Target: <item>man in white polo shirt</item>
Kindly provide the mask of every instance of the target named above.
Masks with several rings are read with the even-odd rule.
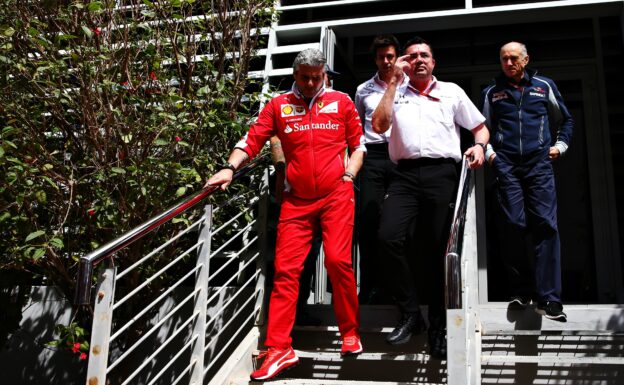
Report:
[[[460,126],[472,131],[475,144],[464,153],[470,160],[470,168],[480,168],[484,162],[484,150],[489,138],[488,130],[484,123],[485,119],[460,87],[452,83],[438,81],[432,74],[435,64],[431,45],[419,36],[407,41],[403,56],[397,59],[393,76],[382,99],[373,115],[373,129],[380,134],[393,127],[389,142],[389,152],[391,160],[397,163],[396,173],[391,182],[383,205],[379,233],[379,240],[393,288],[393,293],[402,314],[400,322],[387,338],[390,344],[401,344],[407,342],[420,325],[421,316],[410,259],[413,255],[406,255],[405,241],[411,222],[417,221],[418,255],[427,261],[432,284],[429,302],[429,351],[432,356],[441,359],[446,358],[446,329],[445,322],[443,258],[453,212],[452,208],[457,181],[457,163],[461,161],[462,155],[460,147]],[[404,73],[409,77],[409,84],[400,83]]]
[[[359,228],[360,264],[360,287],[359,298],[360,304],[374,304],[383,299],[387,287],[380,272],[382,260],[379,255],[377,236],[382,204],[393,173],[396,165],[390,160],[388,152],[388,139],[391,133],[391,128],[382,134],[374,132],[372,126],[372,116],[387,88],[386,84],[393,76],[395,63],[399,55],[400,47],[398,40],[392,35],[381,35],[374,38],[371,49],[378,70],[372,78],[359,85],[355,97],[355,102],[364,130],[367,153],[360,174],[359,214],[360,218]],[[407,83],[409,79],[405,75],[403,82]]]

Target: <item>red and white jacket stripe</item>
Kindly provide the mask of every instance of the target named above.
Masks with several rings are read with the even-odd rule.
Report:
[[[286,160],[286,189],[299,198],[315,199],[326,195],[338,187],[345,169],[345,151],[348,145],[350,154],[357,150],[365,151],[363,131],[358,113],[350,97],[344,93],[328,89],[321,89],[308,106],[294,83],[291,91],[272,98],[262,110],[248,132],[235,147],[247,152],[251,159],[259,153],[267,140],[274,135],[279,136]]]

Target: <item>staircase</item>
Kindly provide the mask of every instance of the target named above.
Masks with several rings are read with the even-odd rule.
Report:
[[[310,305],[308,311],[323,321],[323,326],[295,326],[293,333],[293,346],[300,360],[299,364],[277,377],[271,384],[323,385],[354,384],[363,385],[376,384],[387,385],[410,384],[446,384],[446,367],[445,362],[430,358],[426,344],[426,333],[415,336],[406,344],[398,346],[389,345],[384,339],[398,320],[398,312],[394,306],[374,305],[361,305],[361,317],[362,321],[361,334],[364,352],[358,356],[340,357],[341,342],[337,326],[324,326],[336,324],[331,306],[327,305]],[[252,384],[258,383],[249,380],[249,372],[240,371],[238,375],[225,382],[233,385]]]
[[[293,346],[301,360],[299,364],[277,377],[273,384],[327,385],[350,384],[442,384],[465,385],[513,383],[518,384],[624,384],[624,305],[566,305],[567,324],[546,319],[536,313],[532,304],[523,310],[510,310],[505,303],[478,303],[478,283],[474,187],[469,174],[464,174],[465,188],[460,188],[466,199],[463,205],[458,197],[458,207],[464,206],[465,226],[454,226],[460,233],[460,245],[454,263],[452,253],[447,256],[447,287],[459,287],[461,292],[449,300],[447,314],[448,342],[448,361],[433,360],[427,353],[426,333],[414,337],[407,345],[393,346],[385,343],[385,336],[398,321],[398,312],[394,306],[361,306],[362,338],[364,353],[356,357],[341,358],[339,333],[336,326],[296,327],[293,333]],[[252,369],[252,358],[263,340],[260,328],[256,328],[248,346],[241,346],[240,362],[224,381],[216,376],[211,384],[255,384],[248,379]],[[323,320],[323,325],[336,325],[331,307],[327,305],[312,305],[309,312]],[[461,207],[456,215],[462,216]],[[460,280],[453,284],[455,277]]]

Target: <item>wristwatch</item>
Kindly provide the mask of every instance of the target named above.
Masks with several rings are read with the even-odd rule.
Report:
[[[233,171],[231,172],[236,172],[236,167],[230,163],[228,162],[221,166],[221,170],[225,169],[229,169]]]
[[[484,154],[486,152],[487,148],[486,144],[482,143],[476,143],[474,144],[480,146],[483,150]]]
[[[343,175],[344,178],[345,176],[351,179],[352,180],[356,179],[355,178],[355,175],[352,173],[348,171],[345,171]]]

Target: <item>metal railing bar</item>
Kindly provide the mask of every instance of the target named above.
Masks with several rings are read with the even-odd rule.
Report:
[[[135,322],[168,295],[175,289],[188,279],[192,275],[201,268],[203,267],[203,264],[198,265],[190,271],[167,290],[164,292],[144,309],[133,317],[129,322],[115,332],[110,338],[110,342],[114,341],[117,337],[121,334]]]
[[[161,320],[157,323],[150,329],[137,341],[125,352],[113,363],[108,367],[106,373],[108,374],[113,369],[121,362],[155,331],[167,321],[180,309],[202,289],[198,288],[191,293],[185,298]]]
[[[249,280],[239,288],[233,296],[220,307],[216,313],[212,315],[209,321],[204,325],[206,330],[212,322],[216,320],[218,315],[222,313],[238,296],[249,283],[253,282],[255,278],[259,275],[261,270],[257,269],[253,276],[251,276]]]
[[[252,205],[258,201],[257,197],[256,199],[252,199],[249,203],[249,206],[247,207],[235,216],[223,224],[218,228],[217,229],[212,231],[213,236],[219,232],[224,228],[237,219],[242,215],[252,209],[251,205]]]
[[[192,360],[194,361],[186,367],[174,381],[171,385],[177,385],[180,380],[188,373],[193,366],[194,365],[197,363],[196,360]]]
[[[445,266],[445,301],[447,309],[462,309],[461,277],[461,257],[463,237],[470,186],[470,181],[472,173],[468,166],[468,160],[464,155],[460,179],[460,183],[457,194],[456,204],[444,260]]]
[[[212,366],[225,351],[234,340],[234,337],[236,337],[242,329],[239,329],[229,340],[222,348],[218,354],[214,357],[213,357],[211,361],[207,366],[203,373],[204,377],[208,371]],[[244,324],[248,322],[256,316],[257,312],[261,311],[260,310],[260,306],[256,306],[249,316],[244,320],[243,324]]]
[[[204,349],[204,353],[208,349],[210,345],[217,341],[216,337],[220,336],[223,331],[227,328],[240,313],[251,301],[255,299],[255,295],[259,293],[260,289],[254,291],[253,295],[246,299],[244,303],[235,311],[233,315],[231,315],[226,323],[219,329],[217,333],[211,336],[211,340]],[[237,333],[233,334],[236,335]]]
[[[240,200],[247,196],[251,195],[253,191],[249,191],[242,193],[232,197],[227,200],[227,201],[223,202],[217,206],[213,209],[213,214],[217,212],[219,210],[225,207],[230,205],[235,202]]]
[[[142,369],[150,363],[171,341],[192,321],[199,315],[199,312],[196,312],[173,332],[171,336],[166,339],[154,352],[143,361],[135,371],[128,376],[128,378],[120,385],[126,385],[138,375]]]
[[[231,281],[236,278],[236,275],[234,275],[223,284],[209,299],[208,297],[207,303],[209,303],[224,290]],[[259,256],[259,252],[256,252],[256,254],[250,258],[250,260],[245,263],[242,267],[241,270],[245,268],[253,261]]]
[[[196,244],[192,246],[175,259],[168,264],[160,270],[154,274],[120,300],[115,303],[113,307],[113,311],[115,310],[133,296],[139,291],[157,278],[163,273],[176,264],[191,252],[193,251],[203,244],[203,241],[201,241]]]
[[[242,229],[228,240],[216,250],[211,253],[211,255],[215,255],[237,238],[247,230],[253,225],[256,223],[256,219],[255,219],[249,223],[246,227]]]
[[[113,255],[116,252],[128,246],[176,216],[194,206],[219,189],[218,186],[209,186],[186,198],[182,202],[175,205],[158,215],[84,256],[80,258],[77,281],[76,292],[74,303],[77,305],[85,305],[90,303],[90,291],[92,284],[92,275],[94,266]],[[236,180],[252,171],[270,159],[269,153],[255,158],[251,163],[241,169],[234,174],[233,180]]]
[[[258,238],[258,236],[256,236],[246,245],[234,254],[233,255],[230,259],[217,270],[211,274],[208,278],[208,282],[209,282],[211,278],[215,277],[217,275],[230,264],[243,252],[251,246]]]
[[[197,340],[199,336],[196,333],[179,351],[175,356],[170,359],[168,363],[151,379],[148,385],[152,385],[159,379],[161,375],[165,373],[168,368],[178,359],[180,355],[186,351],[190,346],[193,343]],[[189,369],[196,363],[193,361],[184,369],[182,373],[184,373]]]
[[[145,256],[130,266],[123,271],[117,274],[117,280],[118,280],[148,259],[165,248],[167,246],[174,242],[182,236],[188,233],[192,229],[203,222],[205,220],[201,217],[200,219],[188,227],[177,234],[166,242],[161,245]]]

